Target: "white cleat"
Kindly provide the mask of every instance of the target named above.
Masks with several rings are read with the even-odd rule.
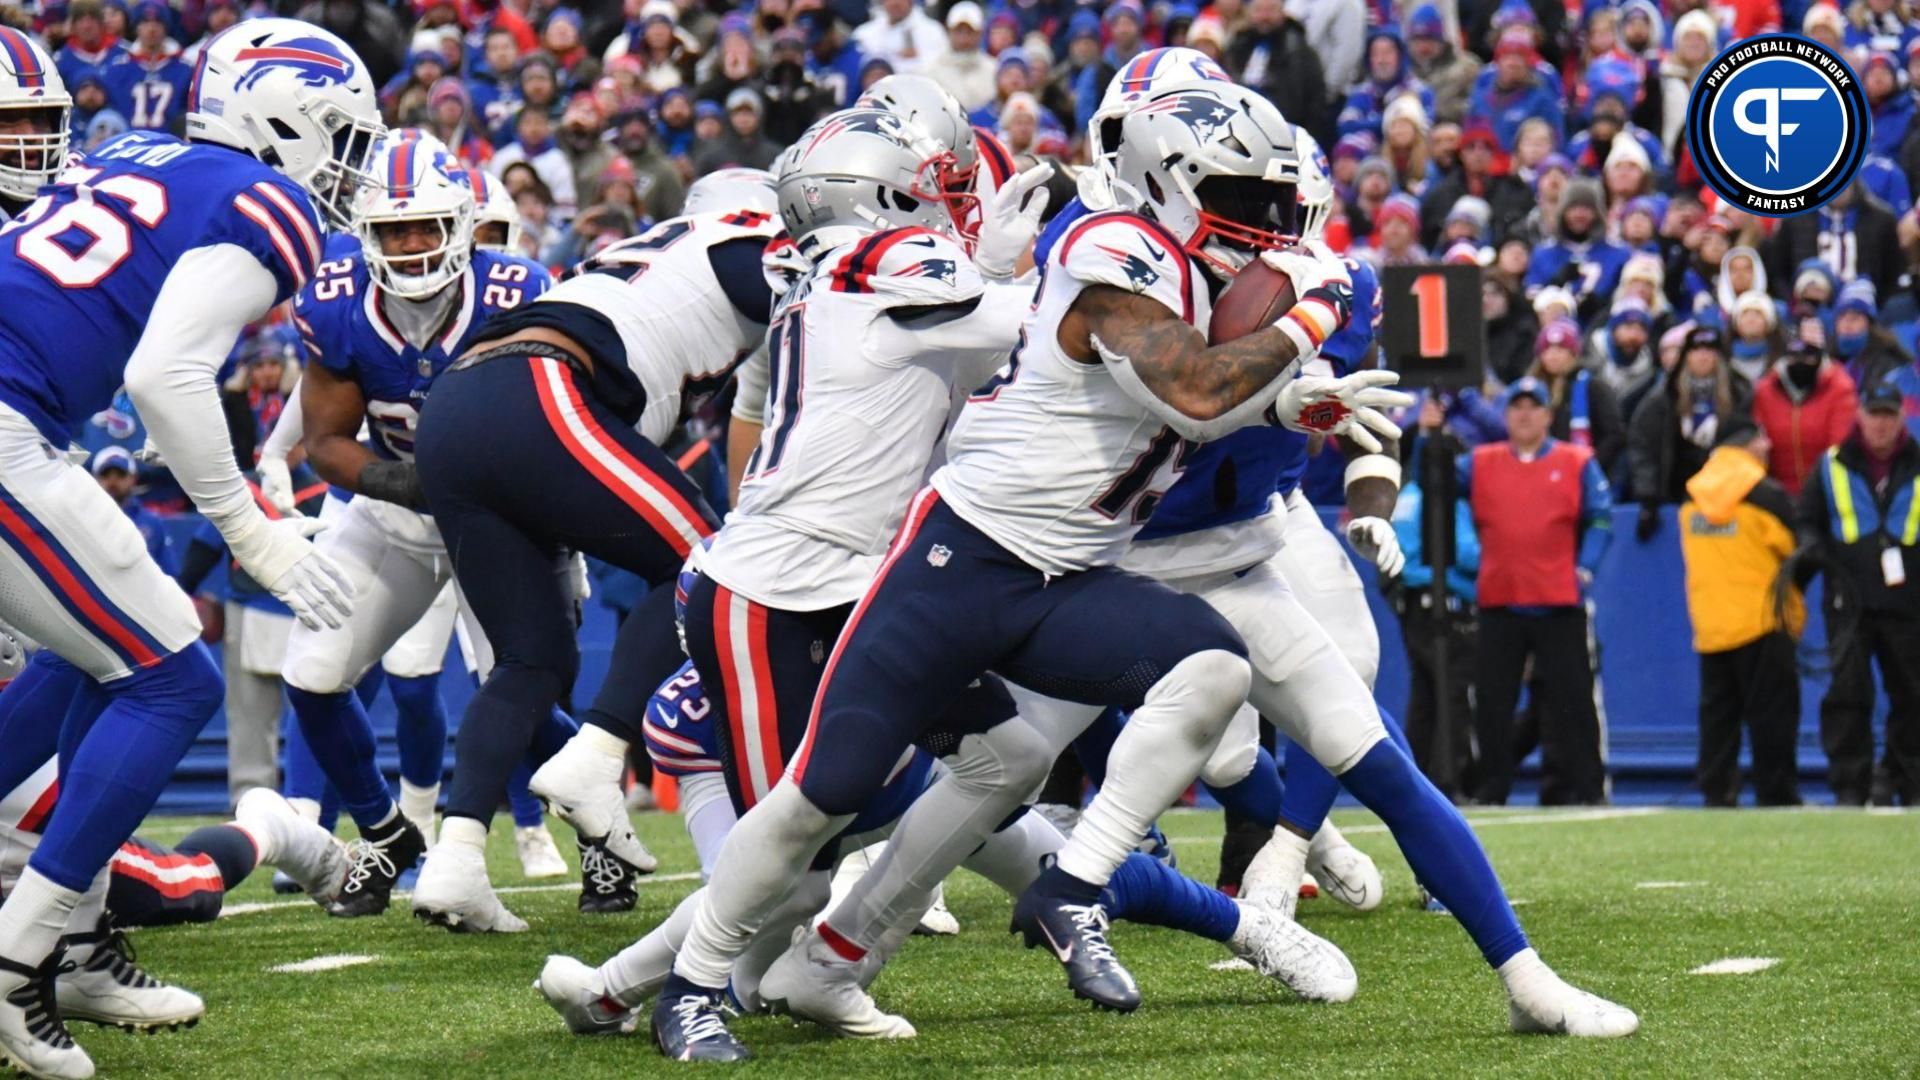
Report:
[[[515,828],[516,848],[525,878],[536,879],[568,876],[570,870],[546,827],[542,824]]]
[[[1379,871],[1372,859],[1349,843],[1328,846],[1323,852],[1317,844],[1308,854],[1307,867],[1310,877],[1317,883],[1321,892],[1358,911],[1372,911],[1381,904],[1384,894],[1384,885]]]
[[[1539,959],[1534,949],[1527,948],[1501,965],[1499,972],[1508,990],[1511,1029],[1522,1034],[1557,1034],[1589,1038],[1615,1038],[1633,1034],[1639,1026],[1638,1016],[1630,1009],[1581,990],[1564,981]]]
[[[1350,1001],[1358,991],[1357,973],[1344,953],[1334,944],[1311,933],[1297,923],[1259,905],[1244,902],[1238,903],[1242,921],[1229,942],[1235,953],[1262,974],[1282,983],[1303,1000],[1334,1003]]]
[[[502,906],[488,879],[483,852],[464,845],[444,843],[431,849],[419,873],[411,899],[413,914],[424,921],[457,932],[485,932],[518,933],[528,930],[528,924]]]
[[[583,839],[602,842],[611,853],[645,873],[654,871],[658,862],[633,832],[620,782],[626,763],[585,743],[576,735],[535,772],[529,782],[529,791],[544,802],[550,811],[569,823]]]
[[[263,854],[263,861],[271,861],[276,868],[276,892],[280,872],[324,908],[338,896],[345,882],[349,864],[346,847],[331,834],[300,814],[288,801],[270,789],[256,786],[244,793],[235,809],[236,822],[249,832],[266,838],[271,850]]]
[[[934,936],[944,936],[957,935],[960,930],[960,925],[945,903],[943,886],[936,888],[932,905],[921,916],[913,933]]]
[[[760,982],[759,994],[764,1005],[776,1014],[788,1014],[818,1024],[846,1037],[872,1039],[914,1038],[918,1032],[905,1018],[881,1011],[859,983],[860,965],[839,958],[815,930],[807,932],[769,968]]]
[[[24,968],[0,957],[0,1067],[8,1067],[29,1076],[51,1080],[89,1080],[95,1072],[91,1059],[72,1039],[63,1022],[55,999],[54,972],[61,959],[57,956],[37,970]]]
[[[56,998],[63,1021],[81,1021],[133,1031],[174,1030],[195,1025],[206,1011],[202,999],[192,992],[159,981],[137,966],[132,946],[123,933],[108,928],[104,917],[100,929],[88,934],[69,936],[65,961],[74,965],[72,970],[63,970],[55,979]]]
[[[642,1019],[638,1010],[624,1006],[607,993],[599,970],[568,956],[550,954],[535,985],[573,1033],[584,1035],[630,1035]]]
[[[1553,989],[1536,988],[1524,998],[1509,996],[1510,1022],[1514,1032],[1525,1034],[1556,1034],[1588,1038],[1616,1038],[1635,1034],[1639,1025],[1637,1014],[1630,1009],[1574,987],[1555,976]]]
[[[1255,854],[1243,874],[1240,899],[1274,912],[1289,920],[1294,919],[1305,869],[1308,842],[1283,829],[1275,829],[1273,837]]]

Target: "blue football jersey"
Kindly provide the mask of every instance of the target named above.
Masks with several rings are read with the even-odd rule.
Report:
[[[519,307],[545,292],[552,284],[548,272],[538,264],[518,256],[476,250],[466,273],[449,287],[461,293],[443,330],[422,349],[408,342],[384,314],[357,239],[342,236],[330,241],[314,279],[295,300],[294,317],[308,361],[358,385],[365,399],[373,452],[384,458],[411,461],[417,411],[433,379],[466,351],[482,325],[495,314]]]
[[[49,441],[64,446],[76,425],[110,405],[168,274],[190,250],[224,244],[241,246],[274,274],[278,284],[276,304],[304,288],[321,256],[321,226],[310,198],[300,186],[247,154],[151,132],[130,132],[109,140],[69,166],[21,216],[0,229],[0,400],[29,418]]]
[[[1308,462],[1309,435],[1280,427],[1255,426],[1241,429],[1220,440],[1200,446],[1189,457],[1183,475],[1166,494],[1136,539],[1147,541],[1204,530],[1253,518],[1266,511],[1272,494],[1288,495],[1298,484]],[[1350,321],[1327,340],[1318,354],[1329,362],[1337,376],[1349,374],[1364,362],[1380,318],[1378,278],[1369,265],[1348,257],[1345,262],[1354,286]]]
[[[145,58],[135,55],[126,62],[109,67],[104,74],[111,106],[123,115],[133,129],[165,131],[172,129],[184,115],[193,69],[176,55],[159,58]]]

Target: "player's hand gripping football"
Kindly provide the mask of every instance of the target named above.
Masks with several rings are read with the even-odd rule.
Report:
[[[256,523],[239,535],[228,537],[230,551],[244,570],[290,608],[294,615],[309,629],[339,628],[351,613],[355,589],[334,561],[317,551],[307,538],[327,527],[325,523],[313,518],[296,516],[272,520],[256,517]]]
[[[1012,279],[1019,256],[1030,251],[1041,227],[1041,219],[1051,194],[1043,186],[1055,171],[1051,164],[1043,162],[1012,177],[984,201],[982,224],[974,254],[975,264],[983,276],[995,280]]]
[[[1369,369],[1338,378],[1310,375],[1299,376],[1282,390],[1271,408],[1271,417],[1282,426],[1305,433],[1344,436],[1369,453],[1380,453],[1383,449],[1381,438],[1397,439],[1401,431],[1382,411],[1410,406],[1414,400],[1410,394],[1386,388],[1399,382],[1397,372]]]
[[[1261,259],[1267,265],[1287,275],[1294,285],[1296,300],[1294,305],[1276,324],[1294,341],[1301,362],[1311,359],[1330,336],[1344,326],[1351,314],[1352,292],[1351,280],[1343,260],[1319,241],[1312,241],[1296,249],[1262,252]]]

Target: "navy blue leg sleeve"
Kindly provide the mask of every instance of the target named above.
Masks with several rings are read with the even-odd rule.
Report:
[[[1113,745],[1125,727],[1126,713],[1118,708],[1109,706],[1071,745],[1088,781],[1096,788],[1103,786],[1108,759]]]

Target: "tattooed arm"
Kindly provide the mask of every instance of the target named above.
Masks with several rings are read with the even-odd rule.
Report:
[[[1059,330],[1059,343],[1070,358],[1087,363],[1106,363],[1128,391],[1184,437],[1205,440],[1253,422],[1295,372],[1299,346],[1277,326],[1210,348],[1203,335],[1157,300],[1107,285],[1090,285],[1079,294]]]

